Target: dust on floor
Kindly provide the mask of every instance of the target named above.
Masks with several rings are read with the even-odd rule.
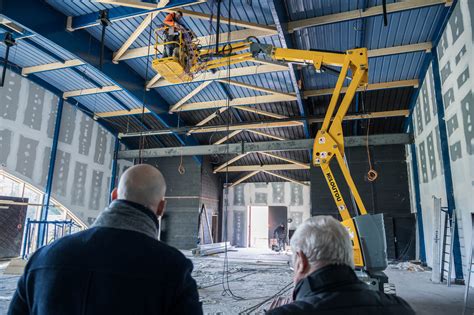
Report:
[[[220,254],[207,257],[191,257],[190,252],[185,252],[186,256],[192,259],[195,267],[193,275],[197,283],[205,314],[237,314],[242,313],[261,314],[269,305],[275,294],[291,295],[292,285],[292,273],[288,263],[290,259],[289,255],[275,253],[268,250],[240,249],[236,252],[228,252],[228,274],[223,278],[224,262],[224,255]],[[395,284],[397,294],[403,298],[421,315],[462,314],[464,286],[454,285],[448,288],[445,284],[435,284],[430,281],[431,272],[427,271],[413,271],[394,269],[389,267],[386,271],[391,283]],[[0,313],[5,315],[19,277],[10,275],[3,275],[4,264],[0,264]]]

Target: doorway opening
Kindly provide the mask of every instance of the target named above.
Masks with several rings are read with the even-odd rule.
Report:
[[[249,222],[248,231],[248,247],[255,248],[263,248],[265,249],[272,248],[272,245],[276,245],[277,241],[274,237],[274,231],[279,225],[283,224],[286,232],[286,243],[288,243],[287,216],[287,207],[277,206],[248,206],[248,213]]]

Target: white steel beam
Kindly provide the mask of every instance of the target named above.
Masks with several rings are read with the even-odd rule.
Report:
[[[219,37],[220,39],[220,43],[242,41],[246,40],[249,36],[262,37],[275,35],[278,33],[276,31],[262,30],[254,30],[245,29],[241,30],[237,30],[230,33],[221,33]],[[130,49],[117,59],[117,61],[126,60],[128,59],[144,57],[155,53],[153,44],[150,48],[147,46],[131,49]],[[215,43],[216,35],[214,34],[212,35],[207,35],[198,37],[197,39],[201,46],[205,47],[213,45]],[[163,51],[163,45],[158,45],[157,49]]]
[[[430,52],[432,48],[432,42],[423,42],[425,43],[420,43],[404,45],[376,49],[368,50],[368,57],[370,58],[382,56],[386,56],[390,55],[408,53],[421,51]]]
[[[220,132],[229,130],[229,131],[245,129],[245,130],[254,129],[276,128],[285,127],[301,127],[301,121],[283,121],[279,122],[268,122],[243,124],[226,126],[224,127],[213,127],[211,126],[198,129],[192,133],[203,133]],[[152,135],[152,132],[146,134],[148,135]]]
[[[49,71],[78,66],[85,65],[83,64],[85,63],[78,59],[71,59],[73,60],[68,60],[63,63],[64,62],[57,62],[46,64],[34,66],[26,67],[22,69],[22,76],[26,76],[30,74],[35,73]]]
[[[288,139],[281,137],[271,134],[261,131],[257,130],[249,129],[245,131],[247,131],[258,135],[259,135],[273,139],[283,141]]]
[[[181,106],[179,110],[183,111],[218,108],[227,106],[246,105],[250,105],[266,103],[270,103],[290,101],[295,101],[297,96],[271,95],[258,95],[260,96],[255,96],[232,99],[230,101],[226,99],[222,100],[203,102],[188,103]]]
[[[223,172],[240,172],[263,171],[278,171],[283,170],[287,171],[296,170],[306,170],[310,168],[310,164],[307,164],[307,167],[303,167],[298,165],[292,164],[269,164],[267,165],[252,165],[234,166],[230,166],[220,170],[216,172],[218,172],[222,173]]]
[[[310,184],[302,182],[291,178],[280,174],[275,173],[270,171],[262,170],[262,172],[285,180],[291,182],[307,186]]]
[[[149,25],[158,14],[159,12],[154,11],[156,12],[149,13],[140,24],[133,32],[125,42],[114,54],[113,58],[113,62],[117,62],[122,59],[121,58],[127,51],[128,49]],[[153,53],[154,51],[153,47],[149,48],[150,53]]]
[[[243,176],[231,184],[229,187],[231,187],[235,186],[248,179],[260,173],[261,172],[257,170]]]
[[[186,83],[198,82],[202,81],[213,80],[226,79],[230,77],[235,77],[251,75],[255,75],[275,72],[282,71],[288,71],[288,67],[286,66],[272,64],[270,65],[262,65],[250,66],[238,68],[233,68],[228,71],[227,69],[219,70],[213,73],[211,72],[206,72],[200,73],[195,75],[194,79]],[[163,79],[155,83],[151,88],[156,88],[180,84],[182,83],[171,83]]]
[[[277,119],[284,119],[288,118],[287,116],[279,114],[261,110],[251,107],[245,106],[241,106],[237,105],[233,107],[239,110],[250,112],[264,116],[265,116]]]
[[[243,153],[231,159],[226,162],[215,168],[213,172],[216,173],[225,168],[229,165],[239,160],[249,154],[250,153]]]
[[[213,144],[221,144],[227,141],[237,135],[241,133],[244,130],[235,130],[222,138],[214,142]]]
[[[304,28],[324,25],[357,19],[375,16],[383,14],[383,5],[371,7],[364,10],[356,10],[321,16],[289,22],[287,26],[290,33]],[[388,14],[403,11],[421,8],[429,6],[440,5],[451,5],[453,0],[410,0],[408,1],[403,1],[386,4],[386,10]]]
[[[368,84],[367,87],[361,87],[356,91],[366,91],[386,89],[405,87],[412,87],[417,88],[419,83],[417,79],[413,79],[411,80],[405,80],[388,82],[376,83]],[[330,89],[311,90],[307,90],[303,92],[304,98],[326,95],[332,95],[334,89],[330,88]],[[348,87],[344,87],[341,89],[341,93],[345,93]]]
[[[237,81],[233,80],[224,79],[220,79],[216,81],[223,83],[241,87],[257,91],[271,94],[280,95],[287,97],[295,97],[295,95],[291,93],[287,93],[267,88],[257,86]]]
[[[110,86],[106,86],[98,88],[93,88],[78,90],[68,91],[63,93],[63,98],[66,99],[70,97],[82,96],[87,95],[95,94],[106,93],[117,91],[121,91],[122,89],[121,87],[114,85]]]
[[[308,170],[310,166],[305,163],[288,158],[283,157],[278,155],[267,152],[259,152],[259,154],[265,155],[269,157],[284,161],[293,164],[298,165],[302,167],[306,167]]]
[[[181,106],[208,86],[213,81],[205,81],[202,83],[192,91],[180,100],[177,103],[170,107],[169,111],[172,112],[179,110]]]

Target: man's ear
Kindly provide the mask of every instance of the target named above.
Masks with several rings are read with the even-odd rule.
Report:
[[[115,187],[111,193],[111,200],[113,201],[117,199],[118,197],[118,192],[117,188],[116,189]]]
[[[301,274],[306,274],[306,273],[309,269],[309,263],[308,259],[302,251],[298,251],[297,253],[298,259],[299,257],[299,262],[298,266],[294,266],[298,269],[296,271]]]
[[[166,202],[166,200],[164,199],[162,199],[159,204],[156,210],[156,215],[159,217],[163,215],[164,213]]]

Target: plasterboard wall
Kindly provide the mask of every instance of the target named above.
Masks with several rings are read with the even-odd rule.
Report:
[[[450,19],[437,48],[439,59],[440,73],[448,139],[450,160],[453,178],[455,203],[457,208],[461,248],[463,259],[464,271],[466,266],[467,258],[464,248],[469,248],[471,237],[471,214],[474,210],[474,82],[471,77],[474,71],[473,39],[474,1],[461,0],[457,4]],[[433,227],[434,217],[433,196],[442,199],[442,206],[447,206],[446,193],[442,163],[438,121],[434,92],[433,73],[430,67],[420,92],[413,114],[415,141],[417,151],[420,192],[423,220],[425,245],[428,265],[432,267],[433,247],[435,232]]]
[[[113,152],[115,137],[70,103],[64,103],[54,175],[52,196],[76,214],[87,224],[91,224],[100,211],[107,205],[111,173]],[[57,111],[58,98],[52,93],[11,71],[7,71],[7,77],[4,88],[0,88],[0,163],[6,171],[34,185],[44,191],[47,179]]]

